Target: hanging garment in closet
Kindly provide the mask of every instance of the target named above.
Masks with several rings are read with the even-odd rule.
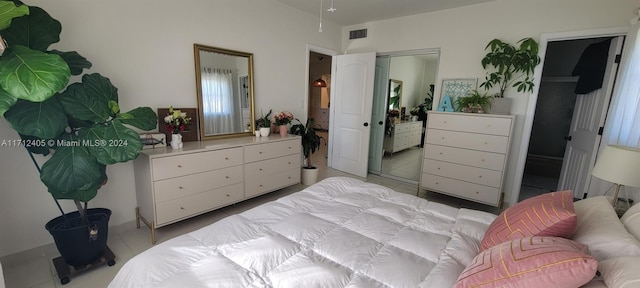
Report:
[[[607,39],[607,40],[589,45],[583,52],[572,72],[572,76],[579,76],[579,79],[576,85],[575,92],[577,94],[587,94],[602,87],[608,56],[611,39]]]

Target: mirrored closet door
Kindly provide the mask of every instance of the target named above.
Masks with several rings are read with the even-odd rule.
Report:
[[[429,49],[407,53],[392,53],[377,56],[372,117],[372,125],[369,156],[369,172],[383,176],[416,183],[419,179],[422,162],[422,152],[424,133],[424,128],[426,124],[426,111],[431,108],[431,102],[435,85],[439,60],[439,49]]]

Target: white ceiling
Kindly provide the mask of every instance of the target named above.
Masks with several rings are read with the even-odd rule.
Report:
[[[495,0],[333,0],[333,7],[337,10],[333,12],[328,12],[327,9],[331,7],[332,0],[275,0],[284,4],[311,14],[319,18],[321,1],[323,8],[323,21],[329,21],[342,26],[346,26],[381,20],[430,12],[493,1]]]

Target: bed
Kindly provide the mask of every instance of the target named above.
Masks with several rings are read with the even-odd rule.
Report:
[[[159,244],[136,256],[123,265],[108,287],[137,287],[460,287],[532,287],[562,278],[575,277],[579,274],[590,279],[574,282],[550,282],[576,288],[595,278],[584,287],[606,287],[604,276],[595,277],[599,259],[589,253],[586,245],[556,235],[536,235],[529,237],[512,232],[502,241],[505,227],[516,227],[516,223],[497,223],[508,219],[503,214],[516,206],[509,208],[499,216],[481,211],[455,208],[394,191],[382,186],[346,177],[335,177],[326,179],[303,190],[221,220],[210,225]],[[572,261],[553,259],[558,265],[538,262],[524,264],[524,271],[508,277],[494,271],[488,277],[486,265],[509,249],[513,250],[514,245],[533,245],[536,251],[547,249],[546,255],[567,255]],[[637,251],[627,247],[610,247],[627,256],[637,254],[640,260],[640,245],[632,235],[625,244],[636,245]],[[541,234],[558,233],[568,225],[565,221],[546,230]],[[609,244],[611,233],[604,239],[589,239],[589,233],[580,234],[585,242],[598,240]],[[575,227],[580,224],[575,215],[568,221],[575,224],[571,235],[577,233]],[[593,211],[594,205],[588,202],[582,210]],[[552,268],[548,271],[540,270],[540,265]],[[629,235],[622,221],[616,220]],[[596,212],[591,218],[602,219]],[[487,244],[491,239],[501,244]],[[554,193],[556,201],[561,193]],[[541,243],[550,247],[535,246]],[[617,262],[613,266],[625,266]],[[552,207],[553,213],[561,214]]]

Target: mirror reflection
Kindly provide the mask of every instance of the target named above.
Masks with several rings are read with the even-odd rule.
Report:
[[[249,135],[254,129],[253,54],[197,44],[194,44],[194,51],[198,102],[201,140],[207,140],[225,137]]]
[[[401,106],[402,86],[402,82],[403,81],[399,80],[390,79],[389,82],[389,87],[388,100],[389,110],[396,110],[400,108]]]

